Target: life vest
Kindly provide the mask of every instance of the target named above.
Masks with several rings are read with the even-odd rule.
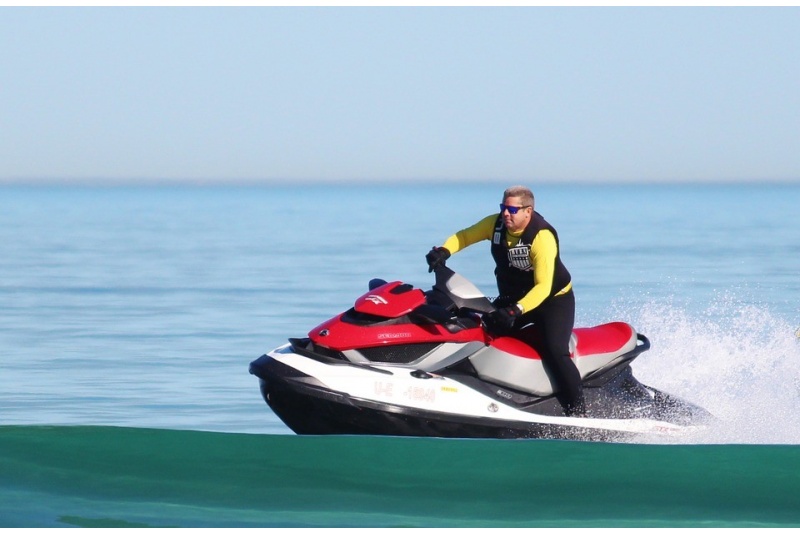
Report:
[[[560,249],[557,232],[538,212],[534,211],[532,217],[516,245],[510,248],[507,244],[506,234],[507,230],[504,225],[502,215],[498,215],[493,234],[491,248],[491,253],[496,264],[495,273],[499,292],[499,296],[510,298],[516,301],[521,300],[533,287],[535,282],[533,268],[531,261],[531,246],[538,233],[543,230],[549,230],[555,238],[557,247],[554,276],[549,299],[560,291],[571,281],[571,275],[563,264],[560,258]]]

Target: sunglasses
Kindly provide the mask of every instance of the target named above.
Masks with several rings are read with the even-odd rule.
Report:
[[[509,214],[513,215],[517,214],[519,210],[526,208],[531,206],[511,206],[500,203],[500,212],[502,213],[506,210],[508,210]]]

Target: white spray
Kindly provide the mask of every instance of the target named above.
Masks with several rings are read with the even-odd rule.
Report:
[[[635,376],[644,383],[699,405],[711,412],[717,420],[708,431],[688,438],[691,443],[800,444],[800,341],[795,332],[796,326],[777,318],[766,309],[734,302],[724,298],[697,317],[668,304],[649,304],[642,308],[638,317],[632,319],[634,326],[651,340],[652,347],[632,364]]]

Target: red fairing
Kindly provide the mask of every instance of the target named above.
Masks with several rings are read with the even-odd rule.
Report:
[[[399,281],[395,281],[383,285],[363,295],[356,300],[354,307],[356,311],[382,317],[391,318],[401,317],[421,305],[425,303],[425,296],[423,291],[419,289],[413,289]]]
[[[373,347],[392,344],[435,343],[466,343],[472,341],[486,342],[486,335],[481,327],[469,328],[453,333],[440,324],[418,324],[403,322],[396,324],[381,323],[374,326],[353,324],[341,320],[342,313],[309,331],[309,337],[315,344],[340,351],[352,349]],[[390,319],[401,317],[426,303],[424,291],[398,281],[394,281],[383,285],[363,295],[356,300],[354,309],[358,312]]]
[[[341,314],[325,322],[309,332],[309,337],[315,344],[340,351],[345,350],[381,346],[389,344],[438,343],[450,342],[455,343],[466,343],[472,341],[486,342],[486,335],[481,327],[470,328],[454,333],[449,332],[444,326],[436,324],[429,324],[421,325],[409,323],[390,325],[363,326],[341,321]]]

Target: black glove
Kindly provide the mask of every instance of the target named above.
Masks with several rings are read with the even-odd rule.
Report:
[[[430,252],[425,256],[426,260],[429,267],[429,273],[433,271],[436,267],[445,265],[446,260],[452,255],[446,248],[442,247],[433,247]]]
[[[513,325],[515,321],[521,314],[521,310],[515,305],[497,309],[489,314],[487,318],[489,323],[494,326],[506,329],[510,329]]]

